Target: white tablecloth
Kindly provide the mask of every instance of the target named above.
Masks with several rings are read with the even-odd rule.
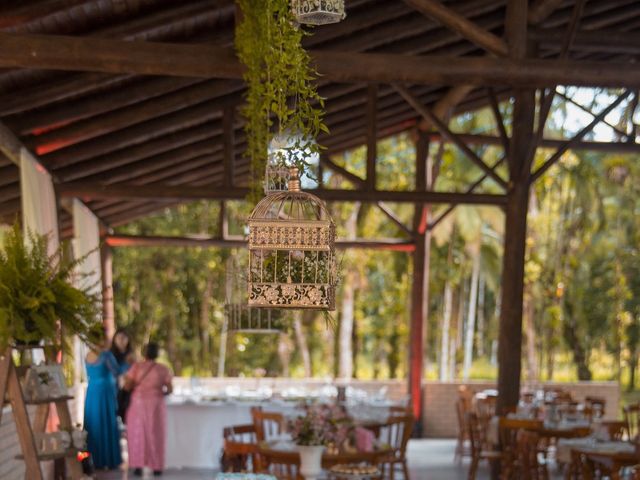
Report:
[[[210,469],[219,467],[219,459],[223,444],[223,429],[229,426],[252,423],[250,407],[262,406],[263,410],[282,413],[288,416],[296,416],[296,403],[279,401],[253,402],[245,401],[209,402],[177,401],[169,396],[167,404],[167,431],[166,468],[195,468]],[[372,421],[374,417],[381,421],[388,417],[389,407],[385,405],[367,406],[359,405],[347,409],[354,417]]]
[[[221,402],[173,402],[169,401],[167,405],[167,437],[166,462],[167,468],[201,468],[205,469],[219,468],[219,459],[223,444],[223,429],[228,426],[251,423],[250,408],[258,404],[266,410],[290,414],[295,414],[295,406],[281,403]]]
[[[558,462],[567,464],[571,462],[571,450],[578,449],[591,452],[598,453],[602,452],[607,453],[633,453],[636,449],[631,443],[619,441],[610,441],[598,442],[592,437],[584,437],[586,438],[563,439],[558,440],[557,445],[556,458]]]

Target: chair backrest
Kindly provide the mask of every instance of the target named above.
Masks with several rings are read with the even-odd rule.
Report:
[[[590,410],[592,418],[600,418],[604,416],[605,412],[606,403],[606,399],[602,397],[590,396],[585,396],[585,410]]]
[[[485,432],[482,431],[481,425],[475,412],[470,411],[465,413],[464,420],[466,430],[469,440],[472,458],[477,456],[481,450],[482,450],[485,436]]]
[[[284,416],[282,414],[274,412],[266,412],[259,408],[252,408],[251,413],[255,429],[256,437],[258,442],[266,441],[282,434],[285,428]]]
[[[635,404],[631,404],[624,407],[623,409],[627,435],[629,440],[633,440],[637,439],[639,430],[640,412],[640,403]]]
[[[407,406],[394,405],[389,408],[389,412],[390,416],[406,415],[411,413],[411,406],[407,405]]]
[[[538,462],[538,456],[540,436],[537,432],[528,430],[518,430],[516,440],[516,457],[519,474],[517,478],[524,480],[538,480],[540,476],[540,466]]]
[[[262,473],[267,473],[273,475],[279,480],[305,480],[300,473],[300,457],[298,453],[294,451],[290,452],[270,450],[261,450],[260,459]]]
[[[471,388],[465,385],[458,386],[458,398],[463,400],[465,404],[465,411],[469,411],[472,407],[474,392]]]
[[[517,442],[517,435],[520,430],[537,432],[541,430],[543,426],[543,422],[539,420],[500,417],[499,422],[499,433],[501,446],[503,450],[515,450]]]
[[[478,416],[478,420],[482,423],[492,418],[495,414],[497,399],[496,397],[486,397],[484,398],[477,398],[475,405],[475,412]]]
[[[404,457],[406,453],[406,448],[412,432],[414,421],[414,417],[411,415],[399,415],[389,417],[386,422],[381,425],[380,426],[379,440],[389,445],[393,450],[395,455],[400,458]]]
[[[617,441],[622,440],[624,434],[626,430],[626,421],[602,421],[596,424],[593,424],[592,428],[596,434],[598,430],[605,432],[610,440],[615,440]]]
[[[456,410],[456,414],[458,422],[458,433],[461,438],[464,437],[467,430],[465,417],[469,410],[464,399],[462,398],[458,398],[455,405]]]
[[[254,426],[251,424],[226,427],[223,430],[223,436],[224,440],[223,449],[223,455],[221,461],[221,470],[224,472],[239,472],[256,471],[256,457],[258,449]]]

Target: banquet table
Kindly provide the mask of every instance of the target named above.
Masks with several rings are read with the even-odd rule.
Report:
[[[551,423],[545,421],[541,430],[535,430],[542,436],[547,438],[564,439],[570,439],[584,437],[590,435],[590,424],[586,421],[568,421]],[[487,439],[491,444],[496,445],[500,443],[499,428],[500,418],[494,415],[489,424],[487,434]],[[512,418],[518,418],[516,415]]]
[[[352,464],[364,462],[373,465],[379,465],[383,459],[391,453],[392,449],[388,446],[383,448],[378,449],[368,452],[346,452],[332,453],[325,451],[322,456],[322,465],[325,470],[339,464]],[[266,443],[259,446],[258,449],[259,454],[267,458],[271,457],[275,454],[280,457],[289,457],[292,462],[299,463],[299,454],[295,449],[295,445],[291,443],[277,442],[273,443]]]
[[[170,434],[167,439],[166,450],[166,467],[175,469],[185,468],[214,469],[219,468],[219,461],[223,445],[223,431],[225,427],[252,423],[251,407],[259,406],[268,411],[280,413],[288,417],[302,412],[298,409],[298,401],[270,400],[240,400],[212,401],[183,398],[169,397],[167,401],[167,430]],[[353,408],[361,413],[377,417],[382,423],[389,415],[389,405],[379,405]],[[363,424],[372,420],[364,419]]]
[[[585,437],[583,438],[559,439],[556,445],[556,458],[558,462],[567,464],[572,461],[572,451],[577,450],[581,452],[598,453],[633,453],[635,449],[634,445],[628,442],[622,441],[598,441],[591,437]]]

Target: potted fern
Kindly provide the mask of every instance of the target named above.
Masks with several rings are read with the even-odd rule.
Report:
[[[3,244],[0,250],[0,352],[13,344],[37,344],[43,340],[45,344],[68,350],[68,339],[75,334],[85,341],[93,344],[101,330],[99,318],[99,295],[92,292],[92,285],[81,287],[74,286],[72,282],[76,268],[85,258],[73,259],[64,246],[59,247],[52,255],[48,253],[48,236],[30,233],[26,239],[17,224],[5,234]]]

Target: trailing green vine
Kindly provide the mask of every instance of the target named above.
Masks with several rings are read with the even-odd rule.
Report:
[[[239,59],[247,67],[244,78],[248,86],[245,105],[242,109],[247,137],[248,149],[247,153],[251,161],[251,174],[255,187],[259,189],[268,159],[268,151],[271,138],[277,135],[281,137],[288,136],[293,140],[285,147],[273,152],[272,160],[276,165],[295,166],[308,174],[309,166],[304,154],[299,156],[299,152],[318,153],[321,147],[314,141],[320,132],[329,132],[322,120],[324,101],[319,95],[313,82],[317,77],[317,72],[311,67],[309,54],[303,49],[301,42],[306,33],[296,25],[288,0],[238,0],[244,18],[236,28],[235,45]]]

